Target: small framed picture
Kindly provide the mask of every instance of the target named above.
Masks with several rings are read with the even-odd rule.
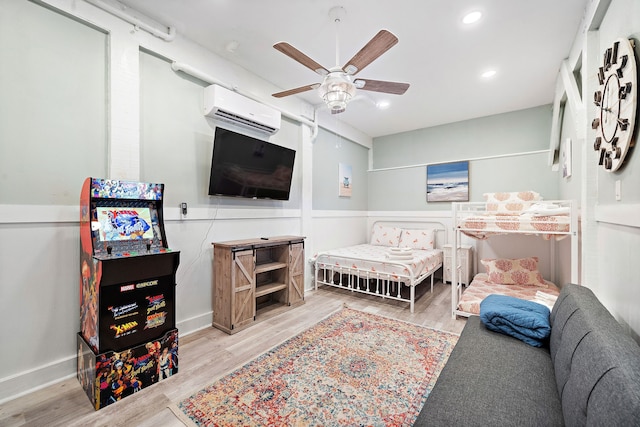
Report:
[[[339,166],[339,175],[338,179],[339,183],[339,197],[351,197],[352,193],[353,184],[352,173],[352,166],[340,163]]]
[[[467,161],[439,164],[427,165],[427,202],[463,202],[469,200],[469,162]]]

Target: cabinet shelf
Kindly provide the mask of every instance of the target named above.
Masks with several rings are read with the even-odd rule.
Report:
[[[269,263],[265,263],[256,265],[255,272],[257,274],[280,269],[287,268],[287,263],[281,262],[267,262]]]
[[[266,319],[271,315],[281,309],[287,309],[304,303],[304,238],[297,236],[280,236],[267,239],[249,239],[214,243],[213,275],[214,297],[213,326],[231,334],[248,327],[261,318]]]
[[[276,292],[287,288],[287,284],[283,283],[271,283],[266,285],[257,286],[255,290],[255,296],[256,298]]]

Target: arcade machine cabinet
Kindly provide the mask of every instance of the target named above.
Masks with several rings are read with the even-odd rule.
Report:
[[[163,221],[163,184],[147,183],[88,178],[84,182],[80,199],[80,331],[77,338],[78,348],[77,377],[96,410],[100,409],[178,372],[178,331],[175,327],[175,297],[176,273],[179,263],[179,252],[168,249]]]

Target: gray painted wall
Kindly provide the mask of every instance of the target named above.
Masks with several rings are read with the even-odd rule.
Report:
[[[107,34],[27,1],[3,2],[3,10],[0,16],[0,51],[2,55],[0,73],[0,204],[45,204],[78,205],[80,184],[88,176],[103,176],[107,169],[107,67]]]
[[[513,112],[377,138],[373,142],[373,169],[369,174],[369,210],[377,211],[392,210],[449,210],[451,204],[447,202],[426,202],[426,164],[443,163],[454,161],[469,160],[469,175],[470,201],[482,201],[482,194],[486,192],[533,190],[539,192],[547,201],[558,198],[557,175],[547,165],[548,153],[529,153],[548,149],[551,124],[551,106],[539,107]],[[383,168],[399,168],[389,170]]]
[[[577,121],[571,115],[563,120],[571,124],[563,129],[562,141],[572,137],[574,152],[574,177],[559,182],[560,192],[569,197],[575,197],[579,192],[583,202],[582,217],[583,285],[590,287],[603,303],[636,340],[640,342],[640,289],[637,266],[640,247],[640,228],[638,221],[640,214],[640,158],[637,142],[640,137],[640,125],[636,124],[635,133],[636,146],[627,156],[621,170],[612,173],[607,172],[597,165],[598,157],[592,146],[596,135],[590,125],[597,113],[593,102],[585,102],[586,109],[585,128],[586,140],[579,140],[571,121]],[[640,0],[612,0],[597,33],[590,34],[587,45],[588,55],[581,71],[587,78],[583,97],[589,101],[593,99],[593,94],[597,87],[596,73],[602,62],[603,52],[618,38],[625,37],[634,39],[636,60],[640,59]],[[621,182],[622,196],[620,201],[615,201],[614,188],[617,180]]]
[[[3,335],[5,347],[23,351],[7,353],[0,371],[0,401],[46,383],[75,373],[75,333],[78,327],[78,192],[85,176],[106,176],[114,160],[113,145],[121,144],[122,130],[140,147],[141,161],[133,160],[130,174],[137,175],[138,165],[144,179],[159,180],[153,162],[165,168],[167,180],[167,231],[172,247],[181,251],[177,316],[187,332],[211,323],[211,241],[263,235],[265,229],[278,234],[299,233],[305,220],[298,212],[304,195],[300,187],[294,190],[296,197],[284,210],[278,201],[259,204],[213,201],[202,195],[213,131],[208,122],[195,112],[201,84],[173,75],[166,62],[141,57],[141,69],[126,56],[108,55],[109,37],[103,32],[25,0],[0,1],[0,50],[5,64],[21,64],[18,76],[15,67],[0,66],[0,199],[0,282],[0,322],[10,326]],[[405,133],[376,139],[373,151],[373,168],[402,167],[395,170],[366,172],[368,149],[342,143],[344,155],[335,151],[335,135],[321,130],[313,150],[313,210],[340,210],[312,220],[313,233],[308,241],[324,239],[318,248],[328,247],[326,229],[338,230],[339,245],[355,243],[367,234],[366,210],[449,210],[448,204],[426,204],[425,167],[406,167],[417,164],[436,163],[512,153],[511,161],[504,159],[471,160],[471,198],[477,200],[482,192],[517,189],[536,183],[545,197],[582,198],[585,271],[584,284],[591,287],[623,325],[637,338],[640,331],[640,292],[635,265],[640,244],[640,228],[595,221],[593,213],[599,205],[638,206],[640,178],[637,148],[631,153],[626,168],[612,175],[593,167],[590,135],[585,142],[574,139],[574,175],[565,181],[546,166],[546,155],[518,156],[523,151],[547,150],[551,116],[549,106],[537,108]],[[274,88],[180,37],[168,44],[140,32],[131,32],[128,24],[81,2],[60,1],[69,15],[77,13],[108,29],[116,41],[109,46],[115,53],[137,52],[140,45],[169,57],[184,59],[211,73],[269,93]],[[599,53],[618,36],[640,38],[640,2],[636,0],[613,0],[601,27],[595,51]],[[350,200],[337,197],[337,164],[352,161],[355,193]],[[137,114],[140,97],[142,141],[138,141],[137,118],[133,124],[121,115],[105,119],[111,105],[131,105]],[[185,111],[175,111],[162,103],[154,107],[167,110],[156,116],[149,89],[164,92],[164,83]],[[286,121],[272,141],[289,146],[300,142],[301,127]],[[109,84],[117,80],[141,80],[142,92],[112,93],[106,102]],[[199,207],[182,220],[177,212],[177,203],[185,199]],[[610,189],[616,180],[622,181],[623,201],[612,202]],[[175,114],[175,123],[165,125],[170,137],[155,131],[161,120]],[[23,220],[24,204],[39,204]],[[567,123],[562,138],[576,136]],[[82,88],[70,102],[68,89]],[[14,324],[18,317],[29,318],[31,322]],[[142,75],[157,67],[158,75]],[[586,88],[585,97],[589,99],[594,88]],[[117,134],[108,146],[108,134]],[[159,93],[159,101],[166,101],[165,94]]]
[[[243,207],[260,209],[274,207],[299,208],[301,193],[301,139],[299,126],[283,117],[280,131],[270,137],[255,134],[248,130],[227,125],[230,129],[289,148],[296,150],[296,158],[289,201],[260,200],[208,196],[208,188],[216,122],[202,115],[203,89],[207,84],[172,70],[169,62],[150,53],[140,52],[141,110],[141,181],[165,183],[166,190],[165,206],[178,206],[180,202],[187,202],[190,206],[201,207],[213,205]]]
[[[312,176],[313,188],[313,210],[328,210],[363,211],[367,209],[368,186],[367,171],[369,150],[363,146],[321,128],[313,145],[313,172]],[[339,167],[340,163],[352,166],[352,180],[351,184],[352,192],[351,197],[338,197],[339,173]]]

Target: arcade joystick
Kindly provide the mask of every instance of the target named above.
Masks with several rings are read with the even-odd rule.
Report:
[[[112,254],[112,248],[113,250],[112,246],[107,246],[107,254],[110,255]]]
[[[149,242],[147,242],[146,245],[147,252],[150,252],[151,247],[151,243]]]

